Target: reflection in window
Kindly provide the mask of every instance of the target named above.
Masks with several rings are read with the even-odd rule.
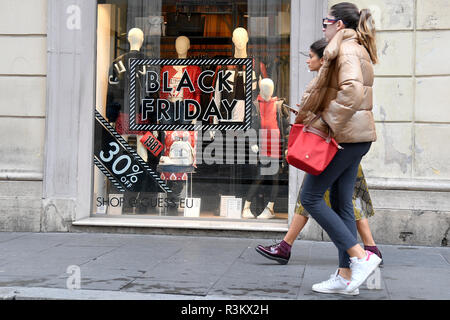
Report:
[[[95,149],[94,214],[117,215],[172,216],[178,217],[245,220],[257,218],[261,220],[286,221],[288,209],[288,168],[284,156],[287,146],[289,112],[282,104],[289,104],[290,0],[208,1],[143,1],[109,0],[98,2],[97,51],[97,84],[96,109],[99,115],[96,124]],[[144,64],[132,69],[130,63],[134,59],[186,59],[180,63]],[[247,66],[223,62],[231,58],[246,58],[251,60],[252,73],[247,75]],[[201,125],[218,125],[215,130],[180,130],[181,125]],[[223,63],[201,65],[190,64],[193,60],[214,58]],[[229,130],[232,124],[245,124],[248,119],[251,126],[249,131]],[[229,87],[221,88],[221,76],[225,76]],[[152,82],[158,78],[159,90],[152,90]],[[165,129],[147,129],[154,125],[166,125]],[[184,86],[186,73],[193,87]],[[156,101],[165,101],[158,110],[163,112],[156,112]]]

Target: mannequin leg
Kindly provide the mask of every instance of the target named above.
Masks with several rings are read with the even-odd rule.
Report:
[[[251,211],[250,206],[251,208],[251,202],[246,200],[245,203],[244,208],[242,214],[242,218],[247,219],[254,219],[255,217]]]
[[[261,176],[259,172],[260,172],[258,167],[258,174],[255,180],[252,184],[247,194],[247,197],[245,197],[249,200],[245,202],[243,213],[243,218],[250,219],[252,219],[256,217],[251,212],[250,207],[252,199],[254,198],[258,191],[260,187],[260,185],[263,181]],[[248,206],[247,210],[246,206]]]
[[[272,176],[271,192],[270,197],[270,201],[267,205],[264,210],[258,217],[258,219],[272,219],[276,217],[274,211],[274,204],[278,195],[279,186],[278,183],[278,173]]]
[[[262,213],[256,218],[261,219],[272,219],[276,217],[273,209],[274,205],[274,202],[269,202]]]

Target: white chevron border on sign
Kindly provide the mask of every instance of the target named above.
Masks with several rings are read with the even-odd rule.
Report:
[[[203,130],[248,130],[250,126],[252,107],[252,88],[253,58],[231,58],[213,59],[130,59],[130,72],[133,72],[134,68],[144,65],[150,66],[177,65],[189,66],[190,65],[245,65],[250,72],[247,72],[246,87],[246,102],[244,123],[241,125],[231,127],[228,125],[216,125],[218,124],[205,125],[200,128]],[[177,130],[184,131],[194,131],[199,130],[199,127],[194,125],[177,125],[173,126],[153,124],[145,125],[140,125],[136,124],[136,103],[136,81],[135,77],[130,77],[130,118],[129,126],[131,131],[154,131],[158,130],[171,131]]]

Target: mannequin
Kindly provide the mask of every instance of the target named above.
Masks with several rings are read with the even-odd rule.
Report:
[[[257,99],[254,103],[255,110],[257,115],[255,121],[257,128],[267,132],[267,136],[263,139],[260,132],[260,147],[255,145],[251,147],[253,152],[260,152],[260,158],[264,158],[271,161],[279,161],[281,158],[281,143],[282,133],[284,126],[282,123],[283,118],[281,114],[281,106],[284,100],[280,100],[276,97],[273,97],[274,89],[274,84],[271,79],[267,78],[260,81],[260,93]],[[251,219],[256,218],[250,210],[251,200],[256,194],[260,186],[264,181],[265,176],[258,174],[257,178],[248,191],[242,214],[243,219]],[[274,202],[278,193],[278,172],[272,176],[273,184],[269,201],[264,210],[258,217],[258,219],[271,219],[275,218],[274,210]]]
[[[140,51],[142,47],[144,40],[144,34],[142,30],[138,28],[134,28],[129,31],[128,36],[128,41],[130,45],[130,51]]]
[[[114,123],[117,133],[130,143],[135,137],[136,141],[136,150],[138,154],[152,169],[156,170],[157,160],[153,157],[149,157],[149,152],[140,141],[142,137],[147,131],[130,131],[130,121],[129,117],[130,111],[130,97],[129,93],[130,81],[130,75],[128,71],[129,63],[129,59],[144,59],[145,55],[140,51],[144,42],[144,34],[142,30],[137,28],[132,28],[128,33],[128,40],[130,47],[130,51],[115,59],[110,68],[108,83],[107,111],[106,115],[109,122]],[[146,70],[143,65],[132,75],[136,77],[136,100],[140,102],[145,95],[144,80]],[[133,213],[133,208],[129,200],[143,196],[147,189],[146,184],[141,191],[137,193],[131,192],[125,192],[123,210],[127,213]],[[138,124],[143,124],[148,123],[140,121],[139,106],[137,106],[137,116],[136,120]],[[146,213],[146,207],[138,207],[136,213]]]
[[[128,41],[130,45],[130,51],[134,51],[138,52],[141,50],[144,40],[144,34],[142,30],[138,28],[134,28],[129,31],[128,36]],[[143,160],[147,162],[148,158],[147,153],[147,151],[143,145],[140,141],[142,139],[143,135],[138,135],[137,138],[137,152],[143,159]],[[142,75],[145,75],[145,65],[143,71],[140,71]],[[127,137],[123,137],[127,140],[128,140],[128,135]]]
[[[265,101],[269,101],[271,99],[274,92],[274,84],[272,80],[268,78],[267,78],[260,81],[260,95]],[[254,153],[258,153],[259,149],[258,145],[253,145],[252,144],[251,149]]]
[[[237,100],[237,104],[233,110],[231,119],[221,121],[243,122],[245,115],[245,83],[246,79],[244,67],[242,66],[231,66],[225,67],[217,67],[216,74],[217,75],[219,71],[230,72],[233,74],[229,79],[233,89],[231,93],[225,91],[221,92],[218,91],[218,83],[216,83],[216,88],[214,96],[215,102],[217,106],[221,106],[221,101],[225,99],[232,103],[233,98]],[[240,26],[233,31],[232,41],[235,47],[234,58],[248,58],[247,51],[247,47],[249,40],[248,31]],[[254,92],[257,88],[257,76],[255,70],[253,70],[252,83],[252,89]],[[215,120],[216,124],[217,120]]]
[[[249,41],[249,38],[247,30],[241,27],[234,29],[232,41],[235,46],[235,50],[234,57],[237,58],[247,58],[247,45]]]
[[[266,101],[268,101],[271,99],[274,92],[274,84],[272,80],[268,78],[261,80],[260,85],[260,94],[262,98]]]
[[[187,54],[190,48],[190,39],[184,36],[181,36],[177,38],[175,44],[176,51],[179,59],[185,59],[187,58]]]
[[[168,71],[169,81],[169,85],[172,89],[171,93],[161,92],[160,98],[168,100],[173,103],[189,99],[193,99],[200,103],[200,97],[201,93],[197,81],[201,73],[200,67],[196,66],[164,66],[161,71],[161,80],[164,73]],[[175,42],[175,48],[177,53],[178,59],[186,59],[190,46],[190,39],[184,36],[179,36]],[[185,88],[181,91],[175,91],[178,85],[184,72],[187,72],[194,86],[194,92],[190,92],[188,88]],[[181,120],[184,124],[184,116],[183,112],[184,108],[181,108]],[[168,124],[174,122],[171,120],[167,121],[163,121],[164,124]],[[173,109],[168,113],[173,115]],[[193,107],[192,105],[191,105],[191,112]]]
[[[137,142],[137,153],[142,157],[144,161],[148,160],[147,150],[139,141],[145,133],[143,132],[129,132],[129,112],[130,108],[129,101],[129,81],[127,74],[128,60],[131,58],[144,58],[144,55],[140,51],[144,41],[144,34],[142,30],[138,28],[132,28],[128,34],[128,40],[130,47],[130,52],[123,55],[116,59],[113,63],[112,70],[109,77],[109,88],[108,101],[107,105],[111,106],[111,103],[120,105],[120,110],[115,120],[113,116],[107,116],[110,122],[116,122],[116,130],[123,136],[125,140],[129,140],[130,135],[136,136]],[[138,78],[142,79],[145,74],[145,67],[142,67],[142,69],[138,71]],[[140,89],[137,94],[141,95]]]
[[[265,67],[262,63],[257,62],[253,57],[252,60],[253,64],[251,80],[252,79],[251,93],[246,92],[246,67],[243,65],[218,66],[215,71],[216,76],[212,83],[215,90],[212,96],[221,113],[222,120],[220,122],[224,123],[229,122],[244,122],[245,118],[246,102],[247,94],[251,94],[253,101],[257,96],[257,81],[263,77],[267,77]],[[234,148],[238,150],[235,155],[236,162],[239,157],[245,158],[246,163],[242,164],[227,164],[216,167],[219,174],[230,178],[229,190],[225,192],[242,194],[243,180],[252,178],[251,170],[254,166],[249,164],[250,158],[255,155],[249,153],[254,152],[256,145],[251,152],[251,146],[246,140],[245,146],[237,146],[235,142]],[[233,58],[240,59],[250,58],[248,54],[247,48],[249,41],[249,35],[246,29],[239,27],[233,31],[232,40],[234,47]],[[218,72],[223,72],[227,74],[232,73],[228,78],[228,82],[232,89],[230,93],[226,90],[219,92],[219,87],[217,79]],[[229,104],[236,103],[231,115],[228,115],[225,108],[221,108],[222,100],[226,100]],[[213,120],[215,124],[220,123],[216,116]],[[222,162],[226,163],[225,154]],[[224,140],[224,151],[226,147],[226,143]]]
[[[160,92],[160,98],[165,99],[172,103],[168,112],[173,118],[168,121],[164,120],[159,123],[166,124],[183,124],[188,123],[184,118],[184,105],[181,104],[180,120],[174,119],[174,112],[177,101],[183,101],[187,99],[194,100],[200,103],[200,98],[201,92],[198,86],[197,81],[201,73],[200,67],[196,66],[164,66],[161,71],[161,76],[168,71],[169,79],[169,86],[173,90],[169,93]],[[193,168],[176,168],[173,165],[174,172],[165,169],[161,174],[161,179],[168,181],[168,186],[173,190],[168,200],[173,200],[173,202],[178,203],[185,183],[183,181],[188,181],[188,172]],[[165,131],[163,141],[165,148],[164,155],[161,159],[160,165],[166,165],[171,162],[169,158],[171,147],[176,141],[184,141],[190,144],[193,150],[196,150],[197,132],[177,131]],[[177,53],[178,59],[186,59],[190,48],[190,39],[184,36],[179,36],[175,42],[175,48]],[[194,92],[190,92],[186,87],[180,91],[175,91],[178,85],[184,72],[187,72],[194,85]],[[176,208],[169,207],[169,215],[177,215]],[[192,104],[189,111],[194,111]],[[194,167],[195,165],[195,152],[194,154]]]

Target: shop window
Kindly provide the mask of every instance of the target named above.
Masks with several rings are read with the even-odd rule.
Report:
[[[252,0],[244,1],[106,0],[98,1],[96,114],[95,129],[93,215],[163,217],[211,219],[266,220],[286,222],[288,217],[288,168],[285,159],[289,126],[290,62],[290,0]]]

